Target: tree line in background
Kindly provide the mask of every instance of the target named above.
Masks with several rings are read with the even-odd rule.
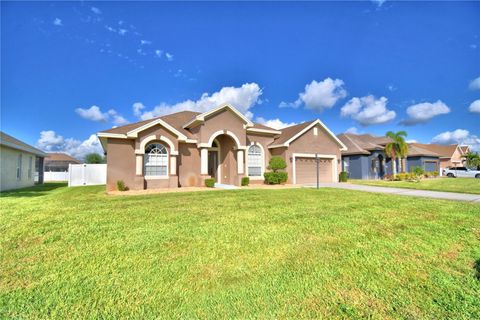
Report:
[[[97,153],[90,153],[85,156],[84,161],[87,164],[101,164],[106,163],[106,155],[105,157]]]

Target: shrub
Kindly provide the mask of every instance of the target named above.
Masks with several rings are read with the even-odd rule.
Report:
[[[409,176],[407,173],[400,173],[395,176],[395,181],[404,181],[408,180]]]
[[[287,166],[285,161],[282,157],[278,156],[274,156],[270,159],[268,167],[268,169],[274,171],[272,172],[277,172],[278,170],[282,170],[286,168],[286,166]]]
[[[205,179],[205,186],[211,188],[213,188],[215,184],[215,179],[213,178],[207,178],[209,179]]]
[[[424,175],[424,171],[422,167],[418,166],[417,166],[413,168],[411,173],[412,177],[412,181],[419,182],[423,176]]]
[[[348,178],[348,172],[342,171],[341,173],[340,171],[339,177],[339,181],[342,182],[347,182]]]
[[[439,176],[439,172],[438,171],[434,171],[432,172],[433,176],[434,177],[438,177]]]
[[[117,190],[120,191],[126,191],[127,189],[123,180],[118,180],[116,184],[117,184]]]
[[[384,175],[384,180],[393,181],[394,181],[394,177],[395,178],[392,174],[388,174]]]
[[[249,184],[249,177],[242,177],[241,182],[241,186],[248,186]]]
[[[264,174],[265,182],[268,184],[278,184],[285,183],[288,179],[288,174],[285,172],[265,172]]]

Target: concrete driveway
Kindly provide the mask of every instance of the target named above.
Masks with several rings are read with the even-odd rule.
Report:
[[[321,183],[320,186],[321,187],[335,188],[369,192],[391,194],[406,196],[411,196],[420,197],[441,199],[472,202],[480,203],[480,195],[460,193],[444,192],[421,190],[401,188],[383,187],[361,185],[357,185],[348,183]],[[314,188],[317,186],[316,185],[309,184],[303,187]]]

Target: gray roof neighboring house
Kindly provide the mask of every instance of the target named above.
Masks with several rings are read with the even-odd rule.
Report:
[[[46,157],[47,155],[48,154],[34,147],[15,138],[1,131],[0,132],[0,145],[8,147],[14,149],[34,154],[40,157]]]
[[[358,134],[344,133],[337,136],[349,149],[342,151],[342,155],[362,155],[360,154],[368,155],[375,150],[383,150],[385,146],[390,140],[391,138],[374,136],[369,134]]]

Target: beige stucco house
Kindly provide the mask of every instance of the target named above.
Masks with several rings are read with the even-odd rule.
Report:
[[[253,122],[231,105],[223,105],[204,113],[184,111],[99,132],[98,136],[107,156],[107,189],[112,190],[116,188],[117,181],[122,180],[129,189],[172,188],[192,186],[203,186],[205,178],[213,178],[220,184],[239,185],[242,177],[249,176],[251,183],[263,183],[263,175],[267,170],[268,162],[273,155],[281,156],[287,161],[288,183],[299,184],[312,183],[316,182],[316,168],[315,153],[320,159],[320,180],[326,182],[337,181],[342,150],[347,148],[319,119],[278,130]]]
[[[32,186],[35,184],[35,177],[38,183],[43,183],[43,159],[47,154],[5,133],[0,131],[0,191],[10,190],[20,188]]]

